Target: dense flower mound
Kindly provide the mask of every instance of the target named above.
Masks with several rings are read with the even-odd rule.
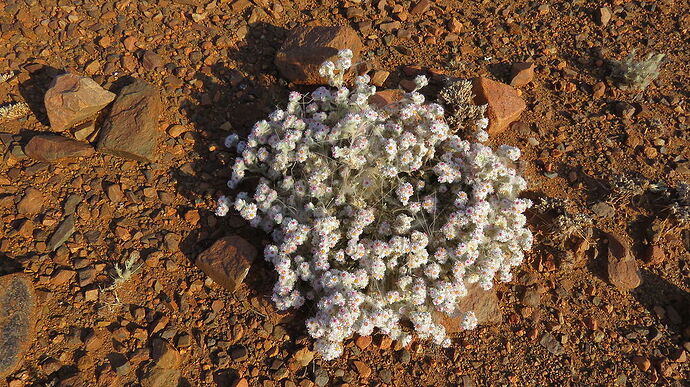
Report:
[[[467,294],[466,285],[478,282],[485,289],[491,288],[496,275],[502,282],[511,280],[511,267],[519,265],[533,241],[523,213],[532,202],[517,197],[527,184],[510,165],[521,156],[518,148],[502,145],[495,151],[480,143],[469,142],[454,134],[444,120],[444,107],[427,101],[416,89],[400,101],[381,108],[368,104],[368,99],[376,90],[365,75],[357,77],[352,91],[344,86],[342,74],[350,67],[351,53],[344,49],[336,63],[326,62],[321,69],[322,75],[330,78],[332,88],[322,87],[307,95],[291,92],[286,109],[273,111],[266,121],[257,122],[245,142],[231,134],[226,141],[227,147],[236,147],[238,154],[228,186],[234,190],[247,174],[260,177],[255,193],[240,192],[232,201],[224,197],[219,200],[218,215],[224,215],[232,207],[253,225],[271,233],[275,243],[265,247],[265,259],[273,264],[278,275],[272,299],[280,310],[300,307],[306,299],[313,300],[318,311],[305,322],[310,335],[316,339],[315,349],[328,361],[342,354],[342,341],[354,334],[369,335],[376,329],[405,345],[412,338],[399,321],[410,320],[417,335],[445,346],[450,344],[443,327],[434,321],[432,311],[452,313],[458,300]],[[479,119],[471,129],[479,129],[477,138],[485,139],[487,119]],[[472,330],[478,323],[472,312],[464,315],[463,328]],[[416,78],[417,90],[426,84],[425,76]]]

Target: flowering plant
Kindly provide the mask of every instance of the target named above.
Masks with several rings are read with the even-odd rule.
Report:
[[[469,142],[454,134],[444,120],[444,107],[427,101],[418,90],[428,83],[423,75],[415,79],[417,88],[398,101],[380,108],[367,102],[376,91],[367,75],[356,77],[353,90],[346,87],[342,78],[351,64],[351,50],[342,50],[336,62],[325,62],[319,72],[329,79],[332,88],[321,87],[306,95],[291,91],[286,109],[273,111],[267,119],[256,123],[245,142],[232,133],[225,143],[238,151],[228,186],[235,190],[248,172],[260,177],[255,193],[239,192],[233,201],[221,196],[216,214],[225,215],[232,206],[253,226],[271,233],[275,243],[265,247],[264,255],[278,273],[272,299],[280,310],[300,307],[307,299],[315,301],[318,311],[305,322],[310,335],[316,339],[315,348],[327,360],[338,357],[343,351],[342,341],[354,334],[369,335],[376,329],[405,345],[412,339],[400,324],[401,319],[411,321],[418,336],[445,346],[451,345],[443,326],[434,321],[433,311],[453,313],[458,300],[467,294],[467,284],[478,283],[485,289],[491,288],[496,274],[502,282],[511,280],[511,268],[522,262],[524,250],[531,248],[532,236],[523,213],[532,202],[517,197],[527,184],[510,166],[520,155],[520,150],[503,144],[496,152],[480,143]],[[486,140],[487,119],[473,121],[479,140]],[[463,328],[472,330],[477,324],[476,316],[470,311],[463,316]]]

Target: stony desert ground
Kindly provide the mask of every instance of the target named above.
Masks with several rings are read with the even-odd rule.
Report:
[[[690,221],[677,213],[690,208],[680,189],[690,178],[690,4],[681,0],[540,1],[398,0],[361,1],[261,0],[8,0],[0,2],[0,138],[0,386],[595,386],[681,386],[690,384]],[[330,42],[299,41],[304,47],[356,45],[359,50],[355,72],[369,74],[380,89],[406,89],[415,75],[426,74],[432,82],[423,92],[432,99],[448,78],[483,78],[488,86],[480,89],[501,128],[492,133],[490,145],[511,144],[523,152],[518,168],[530,184],[526,196],[544,203],[528,215],[536,243],[510,282],[473,296],[471,302],[484,322],[478,330],[454,333],[452,348],[441,348],[421,339],[404,346],[378,334],[348,339],[343,357],[327,362],[316,355],[303,323],[314,306],[280,313],[270,300],[275,274],[260,253],[269,238],[234,213],[222,218],[214,215],[217,197],[231,193],[226,186],[235,155],[222,144],[228,133],[248,134],[252,124],[286,101],[289,90],[314,90],[303,74],[290,73],[276,56],[298,29],[327,26]],[[612,69],[634,49],[640,59],[649,53],[664,53],[657,78],[644,90],[625,89]]]

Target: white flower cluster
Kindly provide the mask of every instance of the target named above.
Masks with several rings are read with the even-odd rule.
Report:
[[[406,345],[412,338],[400,325],[400,320],[411,320],[418,335],[445,346],[451,344],[442,325],[434,321],[433,311],[452,313],[458,300],[467,295],[467,284],[478,283],[485,289],[491,288],[496,274],[502,282],[511,280],[511,267],[519,265],[533,241],[523,213],[532,203],[517,197],[527,184],[510,166],[520,155],[519,149],[504,145],[496,151],[479,143],[470,143],[453,134],[445,122],[443,106],[426,101],[417,90],[427,84],[425,76],[416,78],[417,89],[396,103],[380,108],[367,103],[376,90],[365,76],[356,77],[353,90],[344,86],[343,75],[351,63],[351,51],[343,50],[336,63],[325,62],[320,73],[330,78],[333,89],[322,87],[306,95],[292,91],[286,109],[273,111],[268,120],[257,122],[245,142],[233,134],[226,139],[226,146],[236,147],[238,153],[228,185],[235,189],[248,171],[261,177],[254,193],[241,192],[232,202],[222,196],[216,214],[225,215],[231,206],[253,225],[271,233],[275,243],[265,247],[265,258],[273,264],[278,274],[272,299],[280,310],[301,306],[307,299],[315,301],[317,312],[305,322],[310,335],[317,339],[315,347],[328,361],[342,354],[344,340],[354,334],[369,335],[376,329]],[[476,316],[470,312],[463,317],[462,328],[473,329],[477,324]],[[474,123],[481,129],[487,121]]]

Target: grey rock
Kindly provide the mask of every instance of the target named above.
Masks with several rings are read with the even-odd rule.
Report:
[[[160,135],[158,124],[158,119],[162,111],[162,103],[159,92],[155,87],[142,80],[137,80],[123,88],[114,103],[110,113],[105,122],[100,132],[97,148],[100,151],[135,160],[147,162],[153,162]]]
[[[551,353],[558,356],[564,353],[564,349],[562,345],[558,341],[551,333],[546,333],[539,342],[545,348]]]
[[[616,211],[615,210],[611,205],[605,202],[600,202],[595,204],[594,204],[591,209],[597,216],[605,218],[610,218],[614,216]]]
[[[72,194],[68,196],[68,197],[65,201],[63,208],[64,214],[66,215],[70,215],[75,213],[77,205],[83,201],[83,197],[80,195],[76,194]]]
[[[22,360],[24,352],[32,341],[35,321],[34,310],[36,303],[35,295],[31,279],[23,273],[0,276],[0,377],[4,377],[12,373]]]
[[[48,244],[49,251],[55,251],[59,247],[74,233],[75,229],[75,222],[74,215],[70,215],[61,223],[55,232],[51,237]]]

